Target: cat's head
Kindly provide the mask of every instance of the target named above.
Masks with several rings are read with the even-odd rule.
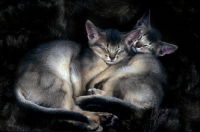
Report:
[[[125,58],[132,55],[134,53],[132,50],[132,44],[136,41],[137,41],[141,33],[140,29],[137,29],[125,34],[126,33],[119,32],[118,30],[114,29],[110,29],[102,30],[96,27],[95,26],[93,23],[88,20],[86,23],[86,28],[87,34],[89,41],[88,43],[90,48],[101,58],[108,64],[115,64],[119,62]]]
[[[135,29],[141,29],[141,35],[138,40],[138,41],[134,43],[132,48],[133,50],[133,51],[141,53],[148,53],[153,54],[157,56],[164,56],[164,55],[173,53],[178,47],[172,44],[166,43],[168,42],[163,42],[161,39],[161,35],[159,31],[152,27],[151,28],[150,21],[150,12],[146,13],[137,21],[137,22],[134,28]]]

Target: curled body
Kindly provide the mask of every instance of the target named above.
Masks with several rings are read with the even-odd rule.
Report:
[[[116,103],[115,98],[118,98],[124,101],[124,104],[128,103],[133,106],[133,109],[139,109],[154,108],[159,107],[162,101],[164,94],[164,90],[167,85],[167,75],[163,66],[157,57],[173,53],[178,47],[172,44],[167,43],[162,41],[160,33],[155,29],[151,27],[150,22],[150,16],[145,14],[141,18],[136,24],[135,28],[141,30],[140,36],[136,42],[128,41],[132,45],[132,49],[136,54],[130,59],[125,60],[118,64],[111,66],[99,74],[93,79],[89,82],[88,87],[89,88],[88,92],[89,96],[84,96],[79,98],[78,103],[82,108],[88,109],[91,107],[100,106],[100,104],[104,104],[103,108],[109,102],[111,110],[112,106],[112,101]],[[91,103],[93,99],[97,99],[96,104]],[[105,99],[109,97],[109,100]],[[111,99],[110,97],[115,97]]]
[[[120,67],[116,66],[112,66],[107,69],[108,70],[109,68],[109,73],[105,71],[104,70],[104,75],[100,76],[98,76],[100,80],[100,84],[98,88],[93,87],[88,90],[89,94],[95,94],[101,96],[115,97],[123,100],[130,103],[138,108],[154,108],[159,106],[161,102],[164,95],[164,93],[163,89],[167,84],[167,76],[165,73],[163,66],[161,64],[155,56],[147,54],[136,54],[132,59],[127,62],[125,62],[125,66]],[[110,72],[112,71],[113,73]]]
[[[103,118],[110,120],[111,125],[117,117],[110,113],[102,112],[91,112],[83,110],[76,105],[75,102],[76,98],[84,94],[85,90],[85,86],[90,80],[113,64],[116,64],[132,55],[131,45],[127,44],[127,39],[135,41],[139,36],[141,30],[134,30],[126,34],[122,33],[115,29],[110,29],[102,30],[94,26],[93,22],[87,21],[86,24],[86,29],[89,41],[88,42],[89,48],[83,50],[82,45],[69,40],[56,40],[48,43],[42,44],[37,47],[31,52],[26,55],[19,65],[16,76],[16,80],[14,88],[15,96],[19,106],[24,110],[38,113],[43,116],[51,117],[66,120],[78,125],[82,125],[87,130],[96,130],[100,131],[104,128],[100,124],[106,120],[100,120]]]

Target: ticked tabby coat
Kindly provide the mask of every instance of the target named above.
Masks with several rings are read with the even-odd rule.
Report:
[[[140,34],[140,30],[134,30],[128,33],[122,33],[117,30],[113,29],[102,30],[97,28],[90,21],[86,21],[86,29],[89,41],[87,42],[90,48],[82,50],[80,43],[78,44],[69,40],[56,40],[39,46],[27,55],[25,57],[20,64],[18,68],[14,90],[15,95],[18,103],[21,108],[32,112],[41,114],[43,116],[47,116],[71,121],[72,123],[85,126],[85,130],[102,130],[100,123],[102,122],[101,117],[115,119],[116,117],[108,113],[84,111],[77,106],[74,100],[85,92],[85,86],[91,79],[111,65],[116,64],[125,59],[130,57],[133,53],[130,45],[126,41],[136,41]]]
[[[161,41],[161,37],[159,32],[155,29],[151,27],[150,22],[150,16],[145,14],[144,14],[140,20],[139,19],[135,27],[136,28],[141,30],[141,34],[137,41],[128,41],[129,44],[132,45],[132,49],[136,54],[129,60],[124,61],[115,65],[111,66],[104,71],[99,74],[93,79],[89,82],[88,86],[89,88],[88,93],[92,95],[88,96],[83,96],[78,98],[77,102],[80,106],[87,109],[94,108],[95,106],[100,107],[108,106],[112,110],[112,102],[115,106],[117,102],[123,103],[122,102],[110,97],[115,97],[121,99],[126,102],[130,103],[136,109],[154,108],[159,106],[161,104],[164,94],[164,88],[167,84],[167,76],[164,69],[162,65],[158,59],[158,56],[162,56],[173,53],[177,48],[177,46]]]

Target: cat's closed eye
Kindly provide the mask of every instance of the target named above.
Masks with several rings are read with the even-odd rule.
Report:
[[[100,45],[101,48],[105,49],[105,46],[104,45]]]
[[[146,36],[148,34],[146,33],[145,33],[141,36]]]
[[[124,48],[118,48],[117,52],[119,53],[124,51]]]
[[[99,47],[107,52],[108,52],[108,48],[103,44],[102,44],[100,45],[99,46]]]

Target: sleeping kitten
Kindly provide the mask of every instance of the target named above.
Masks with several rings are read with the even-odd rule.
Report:
[[[161,41],[161,37],[159,32],[150,26],[150,21],[149,16],[143,15],[141,19],[137,23],[135,27],[136,28],[141,30],[141,34],[138,40],[134,42],[130,41],[126,42],[132,45],[132,49],[136,53],[131,60],[127,60],[121,63],[111,66],[104,71],[99,74],[93,79],[91,81],[88,85],[89,89],[88,92],[94,96],[85,96],[77,98],[77,102],[80,106],[88,109],[90,106],[94,107],[95,105],[99,107],[98,105],[103,103],[104,106],[109,102],[111,109],[112,107],[111,101],[113,101],[116,105],[116,101],[111,98],[103,100],[104,99],[95,95],[110,97],[115,97],[123,100],[133,105],[136,109],[154,108],[159,106],[161,102],[164,95],[163,89],[167,83],[167,76],[164,69],[162,65],[158,59],[158,56],[162,56],[173,53],[177,48],[177,46]],[[95,84],[101,84],[100,87],[95,88]],[[91,103],[96,98],[95,104]]]
[[[82,50],[80,44],[67,40],[58,40],[41,45],[28,54],[20,64],[18,68],[14,90],[17,101],[20,107],[25,110],[31,111],[31,112],[45,116],[68,120],[73,123],[79,125],[83,125],[88,130],[103,130],[99,122],[103,122],[102,117],[110,120],[117,118],[111,114],[99,112],[91,112],[80,109],[74,102],[77,97],[84,94],[85,90],[85,86],[91,79],[111,65],[116,64],[125,59],[131,57],[133,53],[130,44],[127,44],[127,40],[132,41],[136,41],[140,34],[140,30],[134,30],[129,33],[124,34],[114,29],[101,30],[96,27],[88,20],[86,23],[86,29],[89,41],[89,49]]]

